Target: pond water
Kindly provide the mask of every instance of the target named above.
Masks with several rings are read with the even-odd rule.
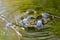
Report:
[[[29,31],[25,31],[25,30],[18,29],[23,36],[22,37],[21,40],[60,40],[60,19],[56,18],[54,19],[54,22],[52,24],[49,24],[50,28],[42,29],[41,30],[35,32],[33,31],[33,32],[29,32],[30,30]],[[6,26],[5,27],[6,24],[5,21],[2,20],[2,19],[0,19],[0,40],[18,40],[18,37],[17,34],[14,32],[15,31],[9,28],[9,29],[6,29]],[[9,5],[7,4],[8,6],[5,7],[5,6],[4,7],[2,3],[0,4],[0,16],[2,14],[6,16],[6,18],[9,22],[15,22],[15,16],[18,15],[20,16],[20,12],[17,10],[16,12],[14,12],[15,10],[13,9],[13,10],[11,10],[12,8],[17,8],[13,6],[13,7],[12,6],[9,7]],[[2,2],[2,0],[0,0],[0,2]],[[11,7],[11,8],[10,7]],[[9,9],[8,9],[9,8]]]

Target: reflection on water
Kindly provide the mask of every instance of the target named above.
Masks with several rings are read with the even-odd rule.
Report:
[[[56,37],[55,33],[50,30],[53,30],[53,28],[52,28],[53,26],[51,26],[51,28],[47,28],[47,29],[41,29],[40,32],[27,32],[23,30],[22,33],[23,36],[21,40],[60,40],[58,37]],[[4,28],[5,28],[5,25],[6,23],[0,19],[1,22],[0,22],[0,25],[1,27],[0,27],[0,38],[1,40],[17,40],[17,36],[16,33],[12,29],[5,30]],[[13,19],[13,18],[10,18]],[[12,17],[12,16],[11,16]],[[9,19],[9,18],[8,19]],[[9,20],[10,21],[10,20]]]
[[[21,40],[60,40],[60,39],[56,37],[56,36],[53,32],[49,31],[45,30],[47,31],[35,32],[27,32],[23,33],[23,39]]]
[[[21,40],[60,40],[55,34],[55,33],[56,32],[54,28],[42,29],[42,31],[39,32],[26,32],[24,31],[22,32],[23,37],[22,38]],[[12,29],[5,30],[4,28],[5,28],[5,25],[6,24],[5,21],[2,21],[2,19],[0,19],[0,38],[1,40],[17,40],[17,36],[16,33]],[[14,18],[17,15],[21,14],[19,12],[15,12],[11,14],[11,13],[9,14],[9,11],[12,12],[12,11],[10,11],[13,8],[9,9],[9,11],[7,11],[5,10],[5,7],[2,6],[2,4],[0,4],[0,14],[2,14],[5,15],[7,20],[10,22],[12,22],[12,21],[15,22],[14,20]],[[55,32],[52,31],[50,31],[54,29]],[[2,0],[0,0],[0,2],[2,2]],[[55,27],[55,26],[51,26],[51,27]],[[16,7],[15,7],[16,8]],[[60,24],[60,23],[59,23]],[[54,24],[55,25],[55,24]],[[59,25],[60,26],[60,25]]]
[[[43,29],[39,30],[39,32],[29,32],[29,31],[20,30],[21,33],[22,33],[23,36],[21,40],[60,40],[58,37],[56,37],[55,32],[56,32],[54,28],[52,28],[53,26],[50,26],[50,28]],[[16,33],[12,29],[8,29],[8,30],[3,29],[5,28],[5,24],[6,24],[4,21],[0,20],[1,22],[0,22],[0,25],[1,27],[0,27],[0,39],[2,39],[2,40],[17,40],[17,36]],[[55,32],[51,31],[52,30],[54,29]],[[1,23],[2,23],[2,24]],[[54,27],[55,27],[55,26]]]

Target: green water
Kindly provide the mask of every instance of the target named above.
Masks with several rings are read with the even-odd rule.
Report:
[[[25,31],[20,29],[20,33],[23,35],[21,40],[60,40],[60,33],[59,35],[60,31],[58,30],[60,30],[59,26],[60,22],[59,24],[60,19],[55,19],[55,23],[49,24],[50,27],[48,28],[43,29],[39,30],[39,33],[38,31],[34,32],[33,30],[33,32]],[[15,31],[9,28],[8,30],[4,30],[4,26],[3,26],[1,27],[0,28],[0,40],[18,40],[18,37],[17,34],[14,32]],[[58,23],[58,24],[57,25],[57,23]]]
[[[4,2],[2,4],[4,4],[4,7],[6,7],[4,10],[7,10],[2,13],[4,15],[6,16],[7,19],[9,22],[13,20],[13,22],[15,22],[14,18],[16,15],[20,15],[21,14],[20,11],[23,11],[26,10],[27,8],[33,8],[38,11],[38,13],[41,13],[41,10],[42,12],[49,12],[54,15],[60,16],[60,1],[59,0],[56,1],[56,0],[45,0],[45,1],[44,0],[41,1],[41,0],[40,0],[40,3],[38,3],[38,5],[37,4],[36,0],[34,1],[34,3],[31,2],[32,0],[31,1],[28,1],[26,0],[26,1],[25,0],[22,1],[22,0],[4,0]],[[19,29],[20,33],[23,35],[22,37],[21,40],[60,40],[60,19],[56,18],[54,19],[54,22],[48,25],[50,26],[50,28],[43,29],[39,30],[39,32],[37,31],[36,32],[29,32],[29,31],[28,32],[24,30]],[[5,28],[5,25],[6,23],[0,19],[0,40],[18,40],[18,37],[17,34],[14,32],[14,30],[11,29],[10,27],[8,30],[3,29]],[[20,6],[21,3],[23,4],[23,6]],[[41,5],[39,5],[41,3]],[[30,4],[32,4],[31,6]],[[36,8],[38,6],[38,8]],[[2,6],[0,7],[1,8]],[[42,2],[44,2],[42,3]],[[39,9],[39,8],[41,8]],[[0,0],[1,1],[1,0]],[[25,2],[24,1],[25,1]],[[1,5],[1,4],[0,4]],[[2,10],[3,11],[3,10]]]

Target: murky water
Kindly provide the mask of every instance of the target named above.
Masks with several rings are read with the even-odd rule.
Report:
[[[60,19],[57,19],[56,22],[57,23],[59,24],[54,24],[56,23],[51,24],[50,28],[39,30],[39,32],[28,32],[23,30],[19,31],[21,32],[23,36],[21,40],[60,40],[59,35],[60,37],[59,31],[60,33],[60,31],[56,29],[59,29],[60,24],[59,26],[60,23],[59,22]],[[18,11],[14,10],[15,7],[15,9],[19,7],[14,6],[16,7],[12,6],[10,6],[7,4],[9,6],[3,6],[2,0],[0,0],[0,16],[1,14],[5,15],[7,21],[8,20],[10,22],[15,22],[15,17],[16,15],[20,15],[20,12],[17,10]],[[6,25],[5,27],[6,23],[6,22],[1,19],[0,20],[0,40],[18,40],[17,34],[11,29],[10,28],[6,30],[5,31]],[[12,9],[13,7],[13,11]],[[13,4],[12,3],[12,5],[13,5]]]

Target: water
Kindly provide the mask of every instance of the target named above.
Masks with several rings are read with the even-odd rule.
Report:
[[[23,33],[23,39],[21,40],[60,40],[60,38],[56,37],[55,33],[51,31],[50,32],[50,28],[46,29],[43,29],[39,32],[27,32]]]
[[[23,35],[21,40],[60,40],[60,31],[59,30],[60,30],[60,19],[58,19],[57,18],[55,19],[54,23],[50,24],[50,28],[42,29],[41,30],[35,32],[33,31],[33,32],[29,32],[30,30],[29,31],[26,31],[19,28],[17,29]],[[14,23],[16,18],[19,19],[19,18],[17,18],[20,15],[20,12],[18,10],[14,10],[14,8],[16,9],[16,8],[18,8],[18,7],[11,6],[7,4],[6,6],[3,6],[3,3],[2,2],[3,0],[0,0],[0,16],[1,14],[5,15],[7,21],[8,20],[9,22],[13,22]],[[5,25],[6,25],[6,22],[1,19],[0,19],[0,40],[18,40],[18,37],[17,34],[14,32],[14,30],[11,29],[11,28],[7,29],[7,30],[3,29],[7,27]],[[16,18],[14,17],[17,16]],[[11,4],[14,5],[14,4]],[[12,10],[13,7],[13,10]],[[8,6],[7,5],[8,5]],[[10,6],[10,7],[9,6]],[[15,12],[16,11],[16,12]],[[18,15],[18,16],[17,15]]]
[[[24,32],[24,31],[22,31],[22,35],[23,35],[21,40],[60,40],[58,37],[56,36],[55,31],[53,32],[53,31],[50,31],[54,29],[55,30],[54,28],[42,29],[42,31],[39,32],[26,32],[26,31]],[[8,30],[3,30],[3,28],[5,28],[4,24],[5,25],[5,22],[3,22],[2,19],[0,23],[1,24],[1,27],[0,27],[0,38],[1,40],[17,40],[18,39],[17,34],[12,29],[8,29]],[[52,25],[51,27],[53,27]],[[6,31],[7,31],[7,34]],[[1,23],[2,23],[2,24]],[[21,31],[21,30],[20,30]],[[21,33],[21,32],[20,32]]]

